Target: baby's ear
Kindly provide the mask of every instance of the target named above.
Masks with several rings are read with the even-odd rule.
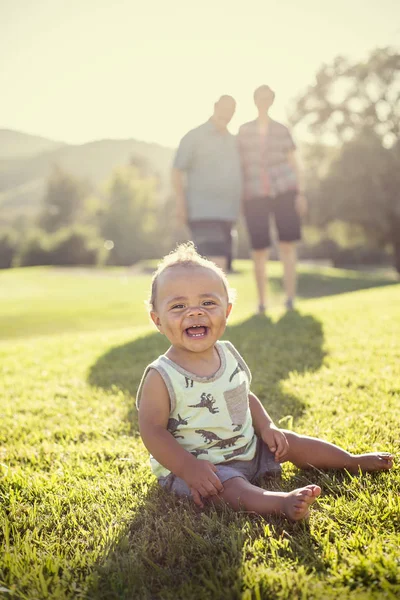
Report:
[[[158,329],[160,330],[161,324],[161,322],[157,312],[153,311],[151,311],[150,314],[152,320]]]
[[[226,318],[228,318],[231,312],[232,308],[232,303],[228,303],[226,314]]]

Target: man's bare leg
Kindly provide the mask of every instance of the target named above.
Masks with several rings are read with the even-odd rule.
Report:
[[[296,273],[297,251],[295,242],[279,242],[279,248],[280,258],[283,265],[283,277],[284,289],[286,294],[287,304],[291,303],[293,305],[296,293],[296,279],[297,281]]]
[[[296,489],[291,492],[276,492],[268,491],[253,485],[246,480],[240,477],[235,477],[224,482],[224,491],[218,495],[210,498],[215,504],[219,503],[223,501],[230,505],[235,511],[243,510],[255,512],[261,515],[278,514],[284,514],[287,518],[295,521],[303,519],[307,517],[309,513],[309,507],[321,493],[321,488],[316,485],[309,485],[305,487]]]
[[[284,430],[286,436],[289,444],[289,452],[284,459],[291,462],[299,468],[304,469],[314,467],[325,470],[330,469],[347,469],[349,472],[356,473],[361,469],[363,471],[375,471],[392,469],[393,463],[393,458],[390,453],[380,452],[354,455],[337,446],[326,441],[311,437],[298,435],[290,431]]]
[[[258,297],[258,303],[260,312],[264,312],[266,305],[266,293],[267,279],[266,264],[268,260],[269,256],[269,248],[257,250],[252,250],[252,256],[254,267],[254,273],[256,282]]]

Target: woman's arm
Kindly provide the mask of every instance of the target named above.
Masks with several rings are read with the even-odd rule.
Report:
[[[291,166],[296,174],[297,186],[296,208],[299,214],[302,218],[307,212],[307,201],[304,195],[303,186],[303,179],[297,156],[296,150],[291,150],[288,154],[287,158],[288,162]]]

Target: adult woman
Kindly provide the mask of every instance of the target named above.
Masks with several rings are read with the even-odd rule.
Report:
[[[304,214],[306,209],[306,201],[301,191],[295,153],[296,147],[289,131],[285,126],[270,118],[269,110],[273,103],[276,94],[266,85],[262,85],[254,91],[254,99],[258,112],[258,118],[241,126],[238,136],[241,155],[244,183],[244,211],[252,248],[252,255],[259,300],[259,312],[263,313],[266,308],[266,264],[269,254],[269,248],[271,244],[269,222],[272,215],[274,217],[279,239],[279,250],[284,269],[284,286],[286,294],[286,309],[293,309],[296,287],[296,242],[301,239],[300,216]]]

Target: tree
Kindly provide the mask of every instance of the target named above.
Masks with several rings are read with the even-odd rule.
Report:
[[[400,54],[391,48],[376,49],[365,62],[352,64],[343,57],[338,57],[329,65],[323,65],[317,74],[315,84],[298,97],[293,108],[291,118],[292,125],[298,127],[308,125],[308,130],[316,143],[332,142],[338,147],[338,154],[325,175],[321,176],[319,184],[313,187],[311,195],[319,200],[312,202],[313,211],[312,215],[316,224],[322,225],[338,219],[362,226],[368,237],[382,245],[392,244],[396,269],[400,274],[400,146],[398,140],[400,133]]]
[[[49,236],[48,243],[48,253],[50,265],[96,265],[99,257],[101,242],[97,235],[97,232],[92,228],[85,226],[75,225],[70,227],[58,230],[55,234]]]
[[[375,49],[366,62],[350,63],[345,57],[339,56],[330,64],[322,66],[316,75],[315,83],[307,88],[295,101],[291,109],[290,121],[292,125],[306,124],[310,133],[320,141],[326,141],[337,144],[347,141],[366,129],[373,130],[387,147],[392,146],[400,136],[400,53],[390,48]]]
[[[18,244],[18,237],[17,232],[10,228],[5,230],[0,231],[0,269],[4,269],[12,267],[13,260],[17,250]]]
[[[101,233],[104,238],[113,242],[113,246],[110,252],[109,263],[117,265],[131,265],[139,260],[154,255],[152,248],[155,241],[154,234],[157,228],[156,209],[156,198],[154,190],[154,182],[152,178],[145,178],[140,175],[138,169],[133,166],[116,169],[107,187],[104,211],[100,218],[100,227]]]
[[[79,220],[84,209],[84,201],[90,187],[83,181],[65,172],[60,167],[55,166],[48,180],[46,193],[44,198],[43,207],[38,220],[38,225],[44,229],[47,233],[52,233],[63,227],[71,225]]]
[[[338,219],[342,221],[362,227],[368,239],[380,246],[385,246],[390,242],[393,247],[396,268],[400,274],[400,204],[399,199],[400,179],[400,147],[397,145],[389,149],[383,147],[375,132],[368,131],[363,133],[343,146],[341,154],[332,163],[328,174],[321,182],[316,194],[319,200],[314,203],[314,221],[322,227]]]

